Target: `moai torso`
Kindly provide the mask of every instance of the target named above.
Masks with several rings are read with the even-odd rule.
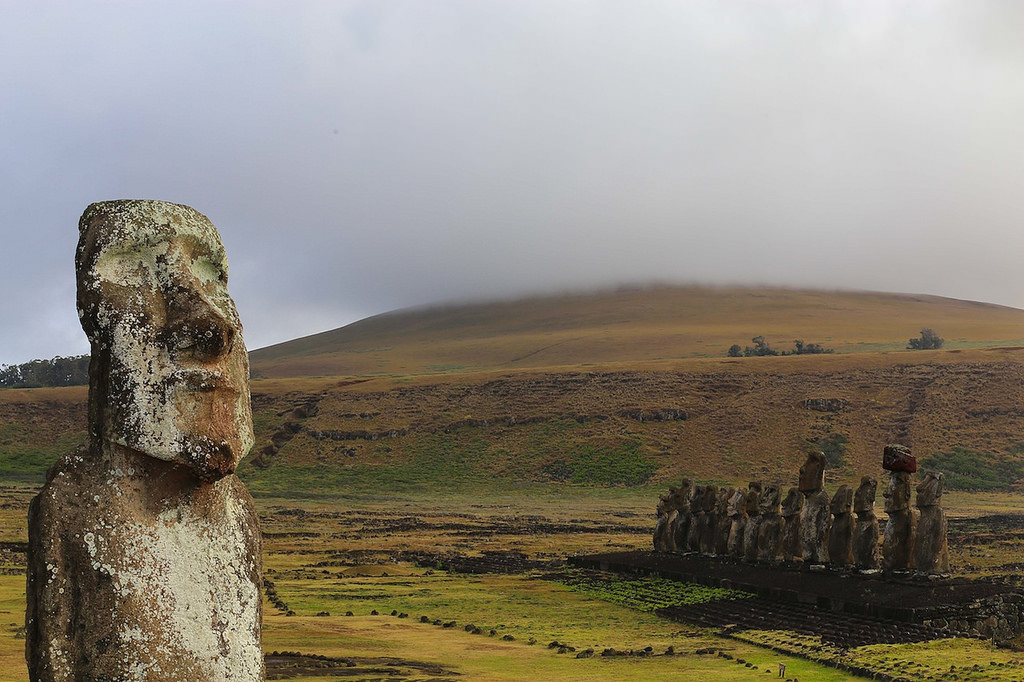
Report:
[[[704,486],[695,486],[690,505],[691,513],[688,535],[687,533],[686,551],[695,552],[700,552],[701,530],[703,526],[705,513],[702,504],[704,493]]]
[[[760,501],[760,519],[758,531],[757,552],[757,558],[764,560],[776,560],[781,558],[784,522],[780,514],[780,490],[778,485],[767,485],[763,491]]]
[[[853,536],[854,532],[852,512],[853,500],[853,491],[846,485],[841,485],[831,500],[830,507],[832,518],[828,541],[829,555],[829,560],[831,564],[840,566],[853,564]]]
[[[864,570],[873,570],[878,568],[878,553],[879,527],[874,508],[877,486],[877,482],[873,477],[863,476],[854,498],[854,510],[856,514],[853,547],[854,564],[857,569]]]
[[[714,553],[720,556],[728,554],[728,544],[730,531],[732,524],[732,519],[729,512],[729,502],[735,491],[732,487],[726,488],[723,487],[719,492],[719,496],[716,505],[717,528],[715,534],[715,542]]]
[[[77,264],[79,314],[91,344],[88,449],[60,460],[48,474],[48,481],[30,507],[26,628],[26,650],[32,682],[201,680],[205,682],[262,680],[260,535],[254,504],[233,470],[252,445],[247,357],[235,308],[226,290],[226,263],[219,235],[206,218],[188,207],[153,201],[121,201],[90,205],[81,219]]]
[[[691,505],[694,493],[692,482],[688,478],[684,478],[681,485],[676,491],[673,505],[677,512],[674,522],[671,526],[672,532],[674,552],[686,552],[688,547],[688,538],[693,516],[691,509]]]
[[[747,520],[746,509],[746,491],[742,489],[737,489],[730,498],[728,508],[728,514],[731,521],[727,550],[728,555],[733,557],[742,558],[743,554],[743,544],[745,525]]]
[[[928,472],[923,480],[917,487],[917,498],[916,502],[920,515],[917,525],[914,546],[914,566],[917,571],[926,574],[943,574],[949,572],[949,562],[947,532],[947,521],[941,505],[944,478],[942,473]]]
[[[782,549],[782,558],[787,561],[802,558],[802,548],[800,530],[800,516],[803,506],[804,499],[798,488],[791,486],[782,505],[781,515],[784,522]]]
[[[760,500],[763,487],[760,482],[755,481],[749,483],[745,502],[747,518],[744,529],[743,550],[743,557],[747,560],[757,560],[757,542],[760,520]]]
[[[710,555],[714,553],[715,535],[717,528],[717,515],[716,510],[718,494],[718,488],[713,485],[706,485],[701,500],[701,508],[703,513],[699,530],[699,550],[701,554]]]
[[[656,509],[656,525],[653,534],[653,546],[655,551],[664,552],[674,551],[674,545],[671,532],[671,526],[677,512],[671,505],[671,499],[675,492],[675,488],[670,488],[668,493],[660,496]]]
[[[888,517],[884,533],[882,553],[882,567],[887,570],[904,570],[913,568],[913,552],[916,520],[909,506],[910,496],[910,473],[903,471],[892,471],[885,492],[885,511]]]

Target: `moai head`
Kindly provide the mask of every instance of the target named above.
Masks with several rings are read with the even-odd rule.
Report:
[[[894,471],[890,473],[888,482],[885,490],[883,494],[885,499],[884,508],[885,512],[895,512],[905,510],[909,508],[911,491],[910,486],[910,474],[904,471]]]
[[[903,471],[909,473],[913,473],[917,471],[917,466],[916,459],[911,453],[910,449],[902,445],[894,444],[885,446],[883,453],[883,469],[890,471]]]
[[[873,512],[877,488],[877,480],[869,476],[863,476],[854,497],[854,511],[859,514]]]
[[[656,507],[656,512],[658,516],[668,515],[672,509],[672,498],[675,493],[675,488],[670,488],[668,493],[659,496],[659,500]]]
[[[940,505],[944,482],[944,474],[930,471],[925,474],[925,478],[916,488],[917,493],[916,504],[917,508],[922,508]]]
[[[718,516],[730,516],[730,501],[734,494],[735,490],[731,487],[723,487],[719,489],[715,512]]]
[[[762,484],[757,481],[753,481],[748,484],[748,489],[746,495],[745,509],[748,516],[755,516],[760,514],[760,498],[762,491]]]
[[[681,511],[689,511],[691,508],[691,502],[693,498],[694,488],[692,481],[688,478],[683,478],[680,487],[675,489],[675,509]]]
[[[787,518],[799,515],[803,507],[804,502],[804,498],[800,493],[797,487],[790,487],[786,497],[782,504],[782,508],[781,515]]]
[[[781,497],[780,487],[776,484],[769,484],[764,489],[760,497],[759,504],[759,510],[762,515],[778,515],[780,511],[780,495]]]
[[[710,513],[715,511],[718,493],[717,485],[706,485],[703,490],[703,494],[701,500],[701,510],[707,513]]]
[[[728,508],[728,515],[731,517],[742,517],[746,515],[746,491],[743,489],[736,489],[729,499]]]
[[[806,495],[819,491],[823,487],[825,463],[826,463],[825,457],[822,452],[809,452],[805,463],[801,466],[799,476],[799,490]]]
[[[690,499],[690,508],[693,513],[697,513],[703,511],[702,506],[702,501],[704,494],[704,486],[697,485],[692,488],[692,495]]]
[[[850,514],[853,503],[853,492],[850,486],[843,484],[836,492],[832,498],[830,504],[830,511],[833,515]]]
[[[76,261],[79,317],[91,344],[89,420],[94,447],[105,441],[158,459],[185,466],[200,480],[214,481],[232,472],[254,442],[248,384],[248,361],[236,308],[227,291],[227,262],[219,234],[207,218],[189,207],[158,201],[112,201],[89,205],[81,219]]]

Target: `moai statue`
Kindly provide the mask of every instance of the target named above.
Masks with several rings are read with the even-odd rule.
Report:
[[[828,536],[828,542],[829,560],[831,564],[843,566],[853,564],[853,548],[854,528],[852,511],[853,503],[853,491],[848,485],[841,485],[832,498],[830,505],[832,520]]]
[[[885,453],[883,457],[883,467],[891,471],[884,495],[885,501],[884,509],[889,517],[884,532],[882,552],[882,565],[885,570],[904,570],[913,568],[913,550],[916,520],[910,505],[911,486],[910,481],[911,472],[916,471],[916,461],[908,449],[900,445],[885,446]]]
[[[804,464],[800,469],[799,488],[805,499],[800,517],[802,556],[804,562],[811,564],[824,564],[827,560],[827,534],[830,521],[829,497],[823,489],[825,458],[822,452],[810,452]]]
[[[728,553],[728,545],[729,535],[732,523],[732,519],[729,512],[729,503],[736,490],[731,487],[724,487],[720,489],[716,505],[717,528],[715,534],[715,540],[714,555],[723,556]]]
[[[261,645],[261,550],[257,514],[250,494],[233,472],[253,443],[247,357],[236,309],[226,289],[227,266],[220,236],[208,219],[187,206],[154,201],[115,201],[89,205],[82,217],[76,258],[79,317],[91,344],[88,449],[62,458],[49,470],[46,483],[29,508],[26,652],[32,681],[111,680],[263,680],[264,666]]]
[[[743,558],[743,542],[747,518],[746,505],[747,491],[741,488],[736,490],[729,499],[728,514],[731,521],[727,549],[728,555],[738,558]]]
[[[674,502],[672,506],[677,512],[674,520],[670,527],[673,540],[673,552],[686,552],[689,532],[692,522],[691,504],[694,492],[692,481],[688,478],[684,478],[680,487],[675,489]]]
[[[705,511],[703,507],[703,502],[705,486],[695,486],[690,505],[691,513],[690,525],[686,543],[685,550],[691,552],[700,552],[701,533],[704,523]],[[680,547],[680,552],[684,549]]]
[[[744,529],[743,552],[743,558],[752,561],[757,559],[757,542],[760,520],[760,502],[763,486],[759,481],[753,481],[748,484],[746,503],[747,521]]]
[[[764,560],[776,560],[781,558],[784,529],[784,521],[780,514],[780,489],[778,485],[772,484],[766,486],[760,498],[760,519],[758,528],[757,553],[757,558]]]
[[[782,505],[781,515],[784,522],[782,549],[782,558],[788,562],[802,557],[802,547],[800,529],[800,516],[803,506],[804,499],[797,487],[791,487]]]
[[[679,512],[672,507],[676,488],[670,488],[668,493],[660,496],[656,509],[657,519],[656,525],[653,535],[653,544],[655,551],[664,552],[674,552],[674,540],[671,533],[672,523]]]
[[[854,510],[856,515],[853,546],[854,566],[860,570],[874,570],[879,567],[878,554],[879,527],[874,508],[877,486],[877,480],[869,476],[863,476],[854,497]]]
[[[941,505],[944,477],[942,473],[927,472],[924,479],[917,487],[916,505],[920,513],[914,545],[914,564],[917,571],[926,574],[942,574],[949,573],[949,563],[947,533],[947,521]]]
[[[703,513],[701,520],[699,547],[700,554],[709,555],[714,554],[715,534],[718,522],[716,511],[718,492],[717,486],[712,485],[706,485],[704,491],[701,502],[701,506]]]

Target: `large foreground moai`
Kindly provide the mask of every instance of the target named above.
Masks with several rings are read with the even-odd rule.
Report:
[[[653,533],[653,546],[656,551],[665,552],[675,552],[674,540],[671,532],[673,523],[679,512],[672,506],[673,502],[672,498],[675,493],[676,488],[670,488],[668,493],[659,496],[659,501],[656,507],[656,515],[657,519],[655,529]]]
[[[735,490],[728,503],[728,515],[730,519],[730,529],[727,544],[727,554],[734,557],[743,558],[743,542],[747,520],[746,507],[746,501],[747,495],[744,489],[740,488]]]
[[[885,447],[883,455],[883,468],[891,472],[884,494],[885,502],[884,509],[888,516],[883,538],[882,565],[885,570],[905,570],[913,567],[913,549],[916,522],[913,511],[910,507],[910,497],[911,493],[910,476],[917,469],[916,460],[905,446],[898,445],[890,445]]]
[[[77,255],[78,311],[91,345],[88,450],[62,458],[49,472],[47,483],[31,504],[29,522],[27,657],[32,681],[262,680],[260,533],[252,499],[233,471],[253,443],[246,352],[235,307],[227,292],[225,254],[217,231],[205,217],[188,207],[156,201],[117,201],[90,205],[82,217]]]
[[[805,499],[800,517],[801,541],[804,563],[823,564],[828,560],[827,547],[827,535],[830,519],[830,501],[827,493],[823,490],[825,461],[824,453],[819,452],[811,452],[800,469],[799,488]]]
[[[719,491],[718,499],[716,505],[717,529],[715,535],[715,541],[714,554],[721,556],[728,554],[728,543],[732,521],[729,508],[729,503],[735,492],[735,488],[723,486]]]
[[[745,503],[747,518],[744,529],[742,556],[747,560],[756,560],[758,549],[757,543],[759,527],[761,521],[760,503],[763,486],[759,481],[751,481],[748,485]]]
[[[853,543],[853,554],[855,568],[863,570],[873,570],[878,568],[878,541],[880,536],[878,523],[874,510],[877,487],[877,480],[869,476],[863,476],[854,497],[854,511],[856,515]]]
[[[916,505],[919,509],[920,517],[917,524],[914,547],[914,567],[919,572],[929,574],[941,574],[949,572],[949,563],[947,533],[947,521],[941,503],[944,479],[943,474],[934,472],[927,472],[924,479],[917,487]]]
[[[672,552],[685,552],[687,548],[687,543],[689,531],[692,521],[692,516],[691,504],[693,496],[693,482],[688,478],[684,478],[679,488],[675,489],[670,506],[677,512],[670,524],[672,539]]]

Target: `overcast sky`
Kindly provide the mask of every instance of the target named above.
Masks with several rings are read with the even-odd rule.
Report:
[[[94,200],[148,197],[185,203],[208,215],[223,235],[231,265],[231,285],[251,349],[335,327],[395,308],[441,301],[646,282],[769,284],[924,293],[1024,306],[1024,2],[831,2],[468,0],[111,2],[0,0],[0,364],[88,351],[74,308],[74,252],[79,214]]]

